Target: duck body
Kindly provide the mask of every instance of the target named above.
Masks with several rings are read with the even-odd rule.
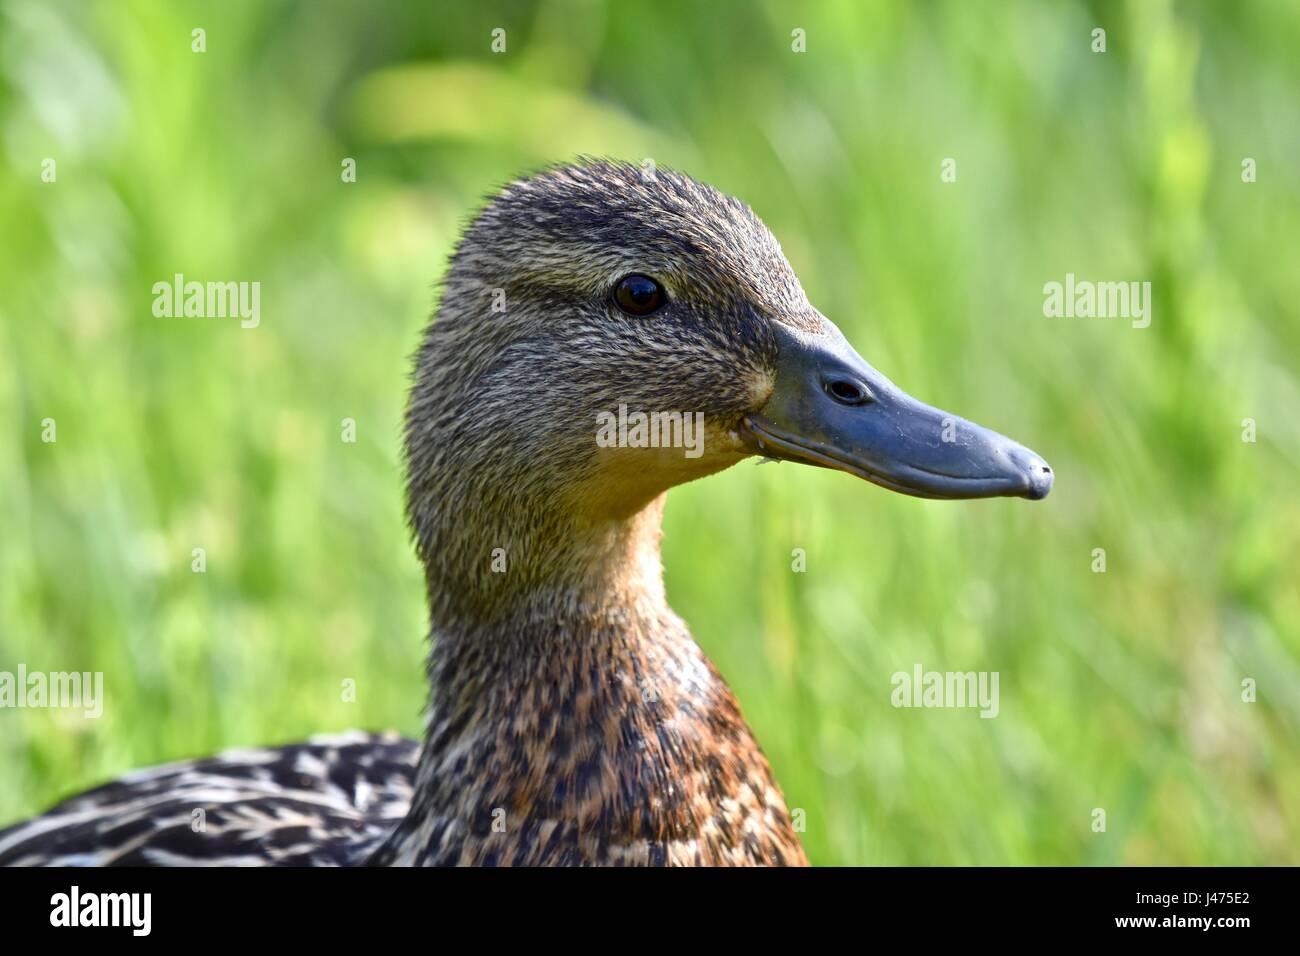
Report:
[[[63,803],[44,815],[0,832],[0,864],[460,865],[802,865],[807,862],[780,789],[731,691],[666,601],[659,547],[666,491],[758,455],[841,470],[892,490],[929,498],[1044,497],[1052,472],[1036,455],[1002,436],[915,401],[865,362],[809,302],[775,239],[749,207],[681,173],[587,160],[511,183],[472,221],[453,257],[437,312],[418,351],[406,419],[407,513],[425,575],[430,622],[430,694],[423,743],[362,734],[143,770]],[[697,422],[693,445],[600,440],[602,418],[625,409]]]
[[[436,657],[434,701],[424,745],[389,734],[352,733],[281,747],[243,750],[141,770],[67,800],[39,817],[0,831],[0,865],[96,866],[629,865],[775,865],[807,863],[783,798],[729,688],[675,616],[638,622],[619,614],[590,614],[564,627],[559,621],[515,636],[548,650],[551,666],[504,643],[482,661],[473,641],[449,642],[459,649]],[[470,685],[486,678],[490,687],[482,697]]]
[[[0,830],[0,866],[328,866],[361,864],[408,811],[419,743],[392,735],[355,732],[282,747],[231,751],[214,757],[172,763],[133,772],[112,782],[65,800],[37,818]]]
[[[435,691],[424,745],[397,736],[354,733],[281,747],[238,751],[139,771],[65,801],[34,820],[0,831],[0,865],[100,866],[581,865],[782,865],[807,863],[779,788],[728,686],[675,615],[625,609],[580,612],[574,619],[521,627],[498,645],[482,634],[442,640],[432,668]],[[518,641],[544,653],[521,653]]]

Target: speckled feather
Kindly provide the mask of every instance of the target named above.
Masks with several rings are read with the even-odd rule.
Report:
[[[204,865],[345,865],[359,863],[408,811],[418,743],[395,736],[352,733],[285,747],[234,751],[206,759],[177,762],[134,772],[60,803],[40,817],[0,831],[0,865],[97,866]]]

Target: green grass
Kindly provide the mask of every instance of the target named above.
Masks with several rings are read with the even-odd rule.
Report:
[[[408,361],[459,226],[489,188],[540,164],[590,152],[675,166],[748,200],[778,235],[812,299],[875,365],[912,393],[1024,441],[1054,464],[1058,485],[1046,502],[923,503],[813,468],[745,465],[670,494],[664,548],[670,599],[734,687],[793,805],[806,811],[808,853],[818,864],[1300,864],[1300,382],[1297,8],[1291,3],[818,3],[470,4],[1,2],[0,16],[0,670],[103,670],[108,701],[99,721],[56,710],[0,710],[0,824],[38,811],[56,798],[138,765],[355,726],[420,732],[424,617],[420,576],[402,521],[399,431]],[[176,274],[262,281],[262,326],[152,317],[151,285]],[[892,708],[890,675],[919,661],[929,669],[999,671],[1001,714]],[[1153,323],[1044,317],[1042,285],[1065,277],[1153,282]],[[507,29],[507,53],[488,52],[493,27]],[[340,182],[342,157],[357,159],[357,183]],[[1107,53],[1089,51],[1093,27],[1107,29]],[[807,30],[807,53],[790,52],[792,28]],[[1242,157],[1257,160],[1258,182],[1241,182]],[[206,29],[207,53],[190,52],[192,28]],[[943,158],[957,159],[957,182],[940,182]],[[190,572],[194,547],[207,550],[207,573]],[[358,422],[358,442],[339,441],[345,417]],[[791,572],[791,549],[807,551],[807,572]],[[44,158],[57,159],[57,182],[40,181]],[[1107,810],[1107,833],[1091,831],[1093,808]],[[1257,420],[1258,441],[1241,441],[1242,419]],[[1092,573],[1093,548],[1106,549],[1107,573]],[[1242,679],[1257,681],[1258,701],[1241,701]],[[342,680],[357,681],[357,702],[342,702]],[[57,442],[41,441],[43,419],[57,422]]]

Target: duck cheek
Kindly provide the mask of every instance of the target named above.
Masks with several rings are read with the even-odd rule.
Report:
[[[596,445],[592,468],[576,493],[585,510],[597,517],[613,518],[634,514],[655,498],[674,486],[712,474],[744,459],[749,453],[732,430],[709,423],[701,416],[679,431],[665,432],[655,444],[648,435],[644,440],[634,429],[616,436],[610,435]]]

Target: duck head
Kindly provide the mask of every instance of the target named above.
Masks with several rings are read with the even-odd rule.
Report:
[[[1044,497],[1053,477],[1042,458],[1004,436],[911,398],[860,356],[833,324],[812,306],[773,236],[747,205],[678,173],[609,162],[587,162],[547,171],[509,185],[473,220],[452,260],[439,310],[420,350],[407,423],[411,519],[432,580],[440,574],[440,550],[469,550],[485,566],[499,547],[506,562],[584,564],[578,550],[646,511],[669,488],[757,455],[838,469],[891,490],[925,498]]]

